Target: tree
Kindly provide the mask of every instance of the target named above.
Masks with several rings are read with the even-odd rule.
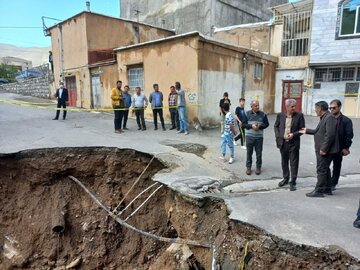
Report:
[[[11,82],[15,81],[15,77],[17,72],[19,71],[19,67],[10,65],[0,64],[0,78],[1,78],[5,79]]]

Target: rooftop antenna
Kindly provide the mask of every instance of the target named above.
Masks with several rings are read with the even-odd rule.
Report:
[[[86,6],[87,12],[90,12],[90,1],[86,1]]]

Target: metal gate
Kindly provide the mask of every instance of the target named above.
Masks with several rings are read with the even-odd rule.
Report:
[[[286,111],[285,102],[286,99],[295,99],[296,101],[296,111],[301,113],[302,109],[302,99],[303,85],[303,81],[283,81],[283,90],[282,107],[282,111],[284,112]]]
[[[101,106],[101,101],[100,92],[101,88],[100,81],[100,76],[98,75],[92,75],[91,79],[92,93],[92,107],[96,109],[100,108]]]

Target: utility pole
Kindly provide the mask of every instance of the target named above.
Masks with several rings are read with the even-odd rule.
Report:
[[[139,14],[142,12],[139,10],[135,9],[134,12],[135,10],[135,14],[137,17],[137,21],[139,24]]]

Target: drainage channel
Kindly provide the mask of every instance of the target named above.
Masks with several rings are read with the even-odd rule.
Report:
[[[355,269],[360,266],[358,261],[341,250],[329,250],[291,243],[270,235],[254,227],[229,220],[226,206],[222,200],[211,195],[220,195],[224,192],[219,184],[199,187],[199,191],[208,196],[198,199],[184,195],[152,180],[153,175],[166,166],[150,155],[129,149],[95,147],[85,148],[62,148],[30,150],[11,154],[0,154],[0,202],[2,206],[0,210],[0,269],[184,269],[256,269]]]

